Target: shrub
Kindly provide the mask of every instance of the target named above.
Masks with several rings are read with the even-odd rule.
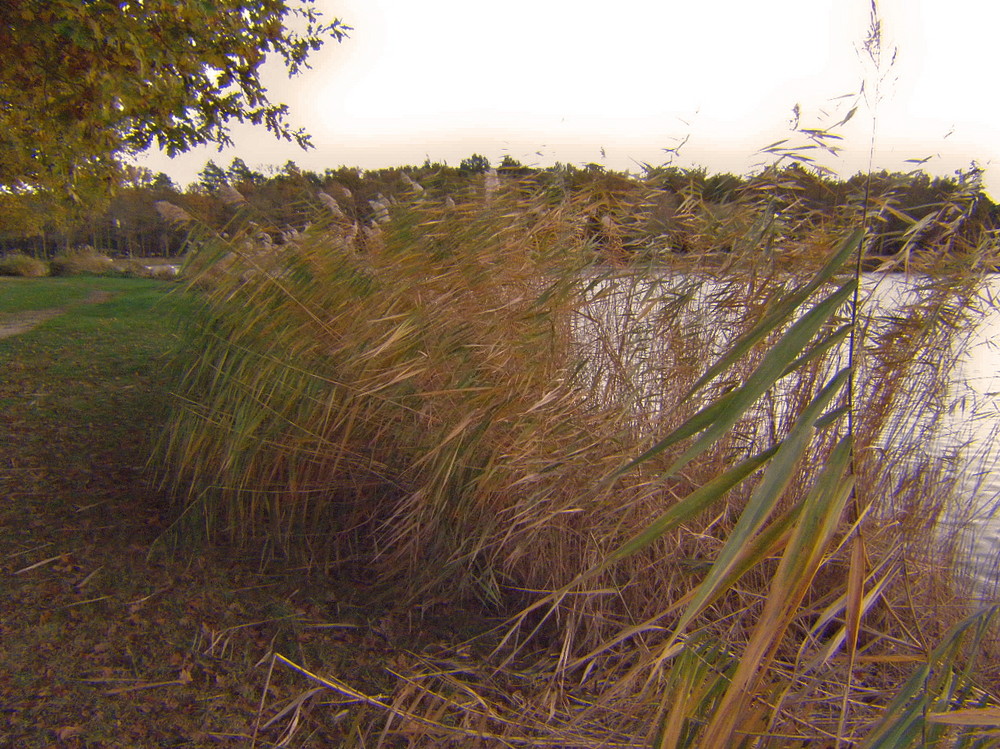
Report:
[[[0,258],[0,275],[26,277],[42,277],[49,275],[49,268],[46,263],[38,259],[19,253],[10,253]]]
[[[179,270],[177,266],[167,265],[158,265],[145,268],[145,277],[160,280],[176,280],[179,275]]]
[[[146,264],[139,260],[129,259],[117,261],[114,265],[114,270],[124,276],[134,278],[147,278],[161,280],[175,280],[179,274],[177,265],[167,264]]]
[[[104,275],[114,270],[114,264],[111,258],[88,246],[66,251],[56,256],[51,262],[51,269],[52,275],[59,276],[84,275]]]

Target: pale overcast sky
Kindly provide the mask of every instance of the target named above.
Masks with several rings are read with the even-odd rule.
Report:
[[[314,171],[343,165],[372,168],[441,161],[454,165],[475,151],[497,163],[506,153],[526,164],[547,166],[557,161],[639,171],[641,163],[664,164],[672,157],[667,151],[687,139],[673,163],[744,174],[763,160],[757,150],[789,134],[793,107],[798,103],[803,127],[834,125],[854,103],[864,80],[868,94],[855,118],[839,131],[845,138],[842,157],[822,161],[847,176],[866,167],[878,74],[862,49],[872,0],[616,0],[506,0],[501,4],[451,0],[318,0],[316,6],[354,28],[343,44],[330,43],[313,58],[313,69],[289,82],[276,66],[266,78],[273,99],[291,106],[293,122],[311,132],[315,148],[306,152],[263,133],[238,128],[234,150],[201,149],[173,160],[157,154],[139,162],[188,185],[209,158],[226,167],[236,155],[255,168],[293,161]],[[879,89],[875,167],[909,171],[906,160],[932,157],[924,169],[946,175],[975,161],[987,170],[987,187],[1000,200],[1000,104],[995,87],[1000,5],[989,0],[881,0],[885,64],[896,49],[895,63],[884,72]]]

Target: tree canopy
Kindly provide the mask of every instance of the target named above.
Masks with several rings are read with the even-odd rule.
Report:
[[[287,106],[270,101],[260,78],[261,65],[270,55],[279,57],[291,76],[307,66],[308,56],[330,39],[341,40],[349,29],[337,19],[327,22],[308,0],[7,0],[0,4],[0,145],[0,192],[61,189],[75,198],[88,184],[115,181],[121,156],[138,153],[154,145],[172,155],[204,143],[231,144],[230,123],[243,122],[264,126],[278,137],[308,146],[308,134],[289,125]]]

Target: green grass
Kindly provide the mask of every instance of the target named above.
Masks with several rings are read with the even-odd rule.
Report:
[[[0,341],[0,362],[4,362],[7,371],[15,374],[28,368],[26,362],[31,362],[30,372],[44,380],[49,388],[77,392],[79,400],[86,398],[86,383],[114,384],[119,382],[128,390],[125,380],[137,376],[154,376],[162,382],[162,372],[178,338],[175,325],[170,323],[183,301],[170,293],[175,288],[169,284],[149,280],[76,277],[76,278],[32,280],[15,283],[0,296],[8,312],[60,308],[67,311],[45,321],[35,329]],[[105,300],[97,303],[83,303],[89,296],[97,292],[112,295]]]
[[[387,611],[365,608],[367,594],[348,580],[335,577],[314,580],[233,549],[189,544],[180,549],[164,543],[174,515],[145,465],[162,429],[175,386],[165,365],[177,343],[178,316],[184,317],[186,301],[172,294],[174,284],[144,280],[77,278],[45,280],[17,287],[22,310],[44,308],[71,289],[77,300],[99,290],[115,294],[108,302],[75,306],[35,330],[0,341],[0,652],[0,745],[38,749],[58,745],[98,748],[247,747],[256,728],[303,691],[296,675],[268,674],[267,663],[273,652],[356,675],[373,691],[389,687],[382,664],[430,644],[463,618],[452,613],[436,625],[429,614],[411,641],[390,646],[372,625]],[[312,717],[306,709],[258,731],[258,747],[273,746],[294,719],[304,731],[294,745],[314,748],[343,745],[343,727],[325,706]]]
[[[141,284],[137,286],[133,279],[85,276],[54,278],[10,278],[0,277],[0,313],[58,308],[74,305],[82,301],[95,291],[103,291],[113,293],[126,291],[137,292],[144,288]],[[146,289],[167,288],[163,283],[145,287]],[[131,292],[126,298],[134,299]],[[136,299],[136,304],[143,304]]]

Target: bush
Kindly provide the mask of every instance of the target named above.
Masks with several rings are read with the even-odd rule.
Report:
[[[12,253],[0,257],[0,275],[7,276],[32,277],[42,277],[49,275],[49,268],[46,263],[38,259],[19,253]]]
[[[101,275],[112,271],[114,265],[112,259],[88,246],[67,251],[56,256],[51,262],[51,274],[57,276],[84,275]]]
[[[167,264],[146,264],[138,259],[118,260],[114,265],[114,271],[125,277],[136,278],[147,278],[161,280],[175,280],[179,274],[177,265]]]

